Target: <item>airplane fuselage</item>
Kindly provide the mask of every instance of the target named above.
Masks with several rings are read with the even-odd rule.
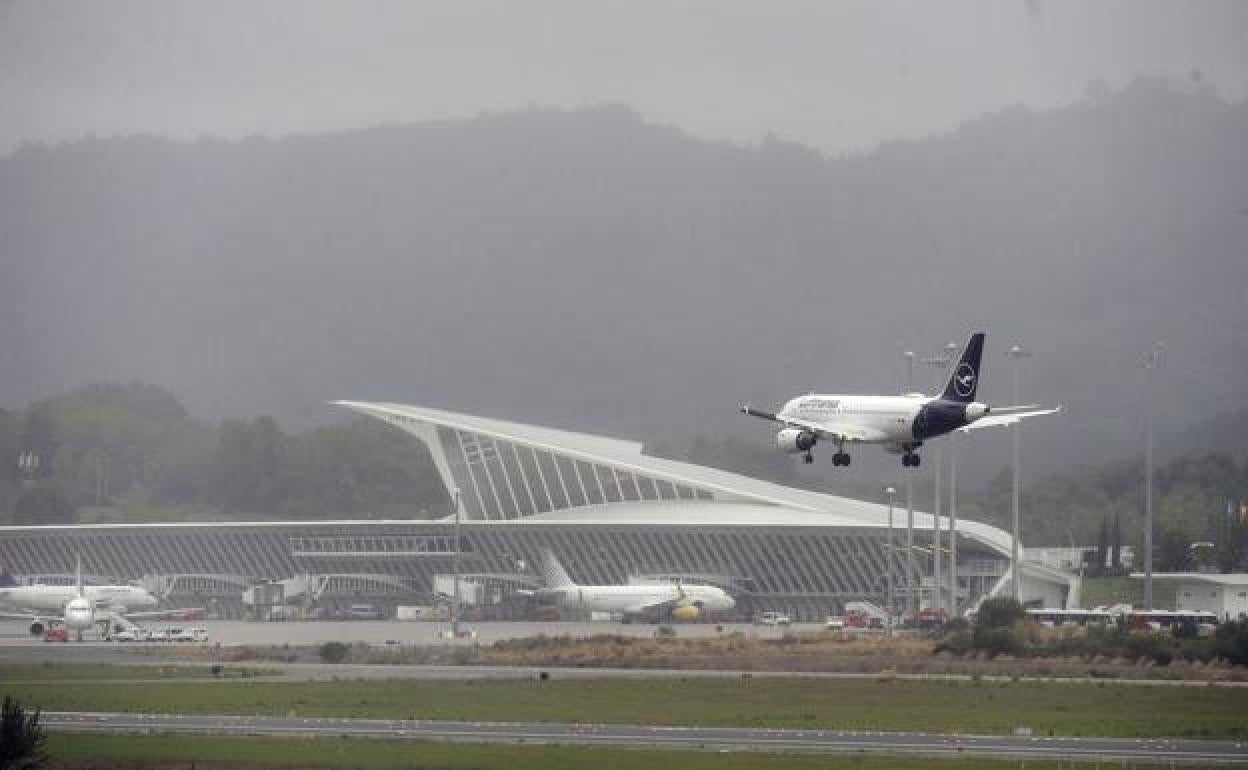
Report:
[[[627,613],[637,611],[638,607],[671,602],[678,606],[694,606],[711,611],[728,610],[735,606],[734,600],[723,590],[712,586],[663,584],[646,585],[572,586],[561,589],[561,601],[564,605],[592,611]]]
[[[60,612],[78,595],[76,586],[46,585],[28,585],[0,588],[0,602],[11,606],[45,611]],[[101,585],[97,586],[84,586],[83,594],[92,607],[115,609],[123,611],[157,607],[159,600],[142,588],[126,585]]]
[[[827,428],[830,433],[843,432],[857,433],[860,437],[852,439],[857,443],[882,444],[895,452],[920,445],[923,441],[945,434],[969,424],[988,412],[982,404],[957,402],[916,394],[897,396],[845,395],[837,394],[811,394],[794,398],[787,402],[777,416],[803,421]]]

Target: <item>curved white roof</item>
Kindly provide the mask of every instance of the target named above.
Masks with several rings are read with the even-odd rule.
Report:
[[[580,506],[525,516],[524,521],[582,521],[635,523],[640,519],[673,515],[670,505],[680,505],[680,516],[706,517],[708,522],[760,525],[887,527],[889,508],[885,505],[793,488],[722,470],[646,455],[641,443],[444,411],[425,407],[383,402],[335,401],[337,405],[381,419],[416,435],[429,446],[448,489],[457,485],[433,428],[440,427],[551,453],[568,458],[711,491],[715,501],[657,501],[651,504],[664,507],[649,509],[646,503],[622,502]],[[1010,534],[982,523],[958,519],[957,531],[1004,555],[1010,552]],[[934,516],[915,510],[914,528],[932,529]],[[905,508],[894,510],[894,523],[904,526]],[[948,531],[948,518],[941,516],[940,529]]]

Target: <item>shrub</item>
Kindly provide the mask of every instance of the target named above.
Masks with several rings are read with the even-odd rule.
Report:
[[[972,637],[973,647],[986,654],[989,658],[1005,654],[1016,656],[1021,655],[1024,651],[1024,646],[1022,640],[1014,629],[1009,627],[981,627],[976,628]]]
[[[42,728],[39,724],[40,714],[38,710],[29,715],[19,702],[9,696],[5,696],[0,712],[0,770],[34,770],[45,766],[47,759],[44,747],[45,739]]]
[[[977,626],[990,629],[1009,628],[1025,617],[1023,606],[1013,598],[1005,597],[989,598],[982,602],[977,613]]]
[[[318,650],[320,659],[324,662],[329,663],[341,663],[346,657],[350,649],[349,645],[341,642],[333,641],[322,643]]]
[[[1215,649],[1217,656],[1234,665],[1248,665],[1248,620],[1240,620],[1223,624],[1218,627],[1215,636]]]

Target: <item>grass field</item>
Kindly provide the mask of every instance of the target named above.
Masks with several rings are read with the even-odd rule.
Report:
[[[721,680],[453,681],[402,680],[283,683],[257,681],[144,683],[120,687],[112,681],[82,681],[65,688],[5,683],[0,688],[30,707],[57,710],[363,717],[492,721],[519,721],[894,730],[1003,734],[1025,724],[1039,735],[1162,737],[1248,738],[1248,688],[1178,687],[1028,682],[971,682],[911,681],[885,678],[832,680],[758,678]]]
[[[728,753],[608,748],[450,744],[403,741],[340,739],[304,739],[162,736],[93,736],[56,734],[49,741],[53,769],[74,770],[144,767],[148,770],[184,770],[190,766],[200,770],[262,770],[266,768],[340,768],[424,770],[644,770],[675,767],[687,770],[946,770],[1015,770],[1021,766],[1018,760],[979,760],[962,757],[944,759],[794,754]],[[1023,766],[1032,770],[1054,770],[1076,767],[1070,763],[1027,760]],[[1150,765],[1113,763],[1113,768],[1146,768]]]

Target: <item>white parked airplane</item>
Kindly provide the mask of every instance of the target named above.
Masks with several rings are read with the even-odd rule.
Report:
[[[129,585],[83,585],[80,559],[76,568],[75,585],[18,585],[0,586],[0,603],[18,609],[16,613],[0,612],[0,619],[13,619],[29,621],[31,635],[41,635],[47,627],[58,624],[75,633],[81,642],[83,632],[98,624],[107,630],[110,620],[116,616],[130,620],[142,618],[154,618],[169,615],[170,611],[133,612],[140,608],[152,608],[158,606],[159,600],[144,589]]]
[[[849,466],[851,456],[844,450],[847,443],[882,444],[887,451],[902,455],[902,466],[917,467],[921,458],[914,452],[926,441],[954,431],[1012,424],[1024,418],[1058,412],[1061,408],[1039,408],[1032,406],[995,407],[975,401],[985,334],[976,333],[971,335],[942,393],[935,398],[919,393],[892,396],[811,394],[791,399],[775,414],[754,409],[749,404],[740,408],[743,413],[785,425],[776,435],[777,446],[784,452],[803,453],[806,464],[813,462],[812,449],[821,439],[835,444],[837,450],[832,459],[834,466]]]
[[[735,600],[721,588],[707,585],[684,585],[672,582],[620,585],[579,585],[574,582],[550,550],[543,549],[543,573],[547,586],[545,590],[537,592],[539,597],[554,597],[564,607],[594,612],[620,613],[626,616],[634,616],[649,612],[671,612],[673,616],[683,620],[693,620],[706,612],[725,611],[735,607]]]

